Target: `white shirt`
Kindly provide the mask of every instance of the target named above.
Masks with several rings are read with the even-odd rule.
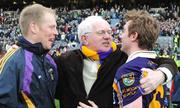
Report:
[[[84,59],[83,62],[84,62],[83,73],[83,79],[85,87],[85,88],[87,95],[88,95],[90,91],[92,86],[97,78],[98,66],[100,64],[99,61],[95,61],[88,59]]]

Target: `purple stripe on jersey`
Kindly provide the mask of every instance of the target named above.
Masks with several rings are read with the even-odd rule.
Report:
[[[32,62],[32,59],[33,53],[30,52],[25,50],[25,68],[23,82],[23,91],[26,93],[30,94],[30,85],[32,80],[33,66],[31,62]]]
[[[48,53],[46,56],[50,62],[52,64],[53,64],[56,69],[57,69],[57,66],[52,58]]]

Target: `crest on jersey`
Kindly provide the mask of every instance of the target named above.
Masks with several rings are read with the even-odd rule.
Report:
[[[127,86],[132,86],[130,85],[134,84],[135,80],[134,73],[132,72],[130,73],[124,74],[122,77],[123,84]]]

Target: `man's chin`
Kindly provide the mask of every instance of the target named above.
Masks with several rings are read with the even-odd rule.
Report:
[[[121,51],[124,51],[123,47],[121,47]]]
[[[44,49],[49,50],[53,47],[49,46],[48,46]]]

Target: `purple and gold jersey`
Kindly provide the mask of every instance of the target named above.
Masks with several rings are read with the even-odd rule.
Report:
[[[143,108],[163,108],[167,106],[167,104],[164,93],[164,86],[161,85],[157,87],[158,88],[151,93],[147,95],[143,95],[143,90],[140,86],[140,79],[142,78],[143,74],[143,73],[141,70],[141,68],[146,68],[155,69],[157,68],[157,64],[156,64],[150,59],[148,58],[138,57],[134,59],[121,66],[118,70],[115,76],[113,87],[115,92],[114,101],[116,101],[117,101],[117,97],[115,96],[118,96],[118,100],[119,104],[123,106],[124,106],[134,101],[141,96],[142,96],[143,106]]]

